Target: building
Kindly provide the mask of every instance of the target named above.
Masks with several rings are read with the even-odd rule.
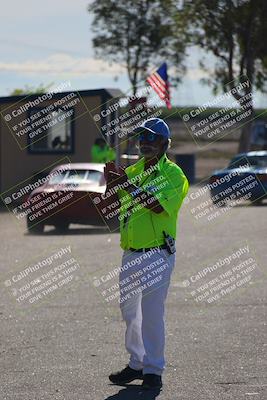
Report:
[[[1,114],[0,127],[0,192],[2,193],[17,185],[43,170],[47,171],[57,164],[71,162],[91,162],[90,150],[96,138],[105,136],[106,128],[108,122],[116,119],[117,112],[116,103],[123,94],[119,90],[111,89],[97,89],[97,90],[69,91],[63,92],[51,91],[50,93],[25,96],[0,97],[0,110]],[[113,136],[106,136],[109,143],[117,139]],[[111,101],[113,106],[109,107]]]

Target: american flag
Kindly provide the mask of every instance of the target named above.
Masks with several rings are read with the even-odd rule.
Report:
[[[159,96],[162,100],[164,100],[168,109],[171,109],[170,97],[169,86],[167,70],[167,65],[165,61],[158,69],[151,74],[149,76],[146,80],[151,86]]]

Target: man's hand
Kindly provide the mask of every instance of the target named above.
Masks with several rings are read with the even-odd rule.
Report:
[[[122,167],[116,168],[115,163],[113,161],[106,163],[106,164],[104,168],[104,174],[106,181],[106,185],[107,185],[105,194],[106,196],[107,192],[118,184],[126,182],[128,178],[123,168]]]
[[[114,184],[123,184],[128,181],[128,177],[123,168],[121,167],[119,167],[116,171],[112,170],[109,171],[110,175],[114,181]]]
[[[124,190],[125,190],[130,194],[138,189],[138,187],[134,185],[129,182],[128,177],[124,169],[120,166],[117,170],[114,162],[108,162],[104,168],[104,172],[107,183],[107,187],[105,196],[109,189],[119,184],[123,184],[127,182],[130,184],[124,186]],[[156,213],[160,213],[164,211],[164,209],[153,195],[147,192],[142,190],[143,197],[141,202],[137,197],[136,200],[146,208],[151,210]]]
[[[116,173],[117,173],[117,170],[114,162],[112,160],[111,162],[107,162],[105,165],[104,170],[104,176],[107,184],[108,186],[108,182],[109,184],[111,180],[113,180],[111,175],[110,174],[111,170],[112,171]]]

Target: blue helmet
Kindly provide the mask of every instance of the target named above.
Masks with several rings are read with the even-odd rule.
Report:
[[[142,125],[135,129],[134,128],[134,132],[139,133],[146,131],[162,136],[166,139],[170,139],[171,135],[168,125],[161,119],[159,118],[151,118],[145,121],[144,121]]]

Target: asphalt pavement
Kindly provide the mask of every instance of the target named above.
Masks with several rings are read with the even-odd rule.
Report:
[[[146,400],[155,399],[174,400],[267,399],[266,355],[267,349],[266,324],[266,273],[267,203],[260,206],[248,203],[224,210],[211,217],[189,201],[183,205],[180,215],[176,263],[166,305],[166,369],[163,376],[164,387],[161,393],[142,391],[138,381],[123,387],[112,385],[107,378],[110,372],[123,368],[128,360],[124,345],[124,327],[117,300],[107,301],[107,294],[116,293],[116,274],[109,274],[120,265],[121,253],[118,233],[99,228],[72,226],[66,235],[58,234],[52,227],[45,230],[44,235],[30,235],[26,232],[25,223],[3,209],[0,213],[1,239],[1,310],[1,335],[0,356],[1,379],[0,400]]]

